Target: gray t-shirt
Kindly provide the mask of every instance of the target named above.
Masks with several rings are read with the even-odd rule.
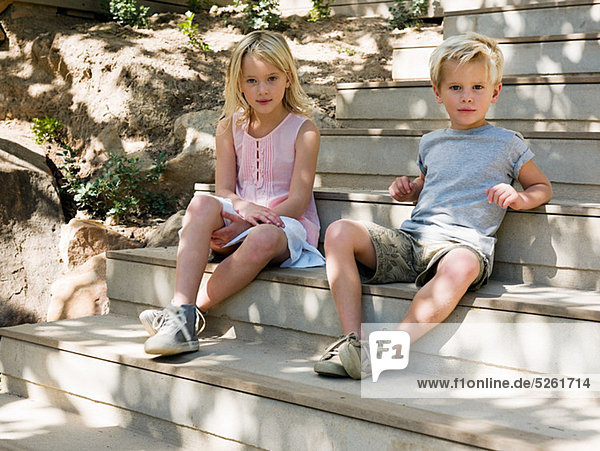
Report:
[[[507,211],[497,205],[489,203],[485,190],[500,183],[514,184],[523,165],[535,156],[519,133],[490,125],[485,125],[477,128],[466,130],[442,129],[426,134],[421,138],[418,160],[418,164],[425,177],[425,184],[410,218],[404,222],[400,228],[418,239],[429,240],[454,240],[470,244],[478,248],[489,258],[490,266],[493,262],[495,235]]]

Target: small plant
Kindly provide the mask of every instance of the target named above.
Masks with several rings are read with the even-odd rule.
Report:
[[[308,20],[314,22],[327,19],[331,17],[331,7],[335,0],[312,0],[313,6],[309,11]]]
[[[415,26],[420,27],[422,23],[421,17],[427,13],[429,6],[429,0],[394,0],[394,5],[389,8],[389,10],[392,16],[389,21],[392,27],[395,28],[402,29]]]
[[[136,0],[109,0],[109,12],[114,20],[121,25],[139,26],[144,27],[148,26],[148,21],[149,7],[141,5],[138,8]]]
[[[33,118],[33,124],[31,128],[34,134],[34,141],[38,144],[42,144],[46,142],[56,142],[59,138],[59,133],[63,126],[61,122],[57,119],[46,116],[44,119],[37,118]]]
[[[198,24],[194,24],[193,21],[195,14],[190,11],[185,12],[186,20],[178,24],[178,26],[183,33],[188,37],[189,43],[191,46],[203,51],[209,51],[211,50],[208,44],[203,41],[199,37],[198,29]]]
[[[279,4],[278,0],[249,0],[244,4],[243,0],[235,0],[233,4],[237,7],[243,6],[242,13],[244,16],[244,22],[242,28],[245,33],[254,30],[268,29],[271,30],[280,30],[286,27],[278,12]]]
[[[57,119],[47,117],[43,119],[34,119],[32,128],[37,143],[57,142],[63,150],[56,154],[63,162],[57,175],[61,196],[72,208],[89,212],[94,217],[101,219],[111,216],[118,219],[128,216],[154,214],[164,215],[169,212],[171,203],[162,193],[152,192],[149,188],[158,184],[159,177],[166,169],[165,155],[160,155],[149,170],[144,173],[140,170],[138,158],[117,155],[109,152],[109,158],[100,175],[94,179],[81,177],[78,161],[79,152],[63,142],[58,135],[63,126]]]

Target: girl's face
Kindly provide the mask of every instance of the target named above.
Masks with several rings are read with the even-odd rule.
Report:
[[[457,62],[447,61],[443,63],[441,74],[441,80],[439,88],[433,87],[438,103],[443,104],[449,115],[452,129],[468,129],[477,127],[487,124],[485,117],[491,104],[496,102],[501,89],[501,84],[493,85],[488,79],[486,68],[483,62],[477,61],[469,62],[459,66]]]
[[[269,63],[259,58],[249,55],[245,55],[242,61],[242,75],[240,84],[240,88],[246,100],[256,115],[267,115],[273,113],[281,113],[284,108],[282,102],[286,89],[290,84],[286,73]]]

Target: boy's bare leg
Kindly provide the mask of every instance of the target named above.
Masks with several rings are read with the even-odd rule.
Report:
[[[214,231],[224,226],[221,214],[222,209],[221,204],[217,199],[209,196],[195,196],[190,203],[183,219],[182,230],[177,255],[175,290],[173,301],[174,305],[194,304],[209,255],[210,237]]]
[[[201,311],[205,311],[232,295],[252,282],[263,268],[270,263],[281,263],[289,258],[289,254],[287,238],[282,229],[274,225],[263,224],[252,229],[239,248],[219,264],[205,286],[198,293],[196,304]]]
[[[354,331],[360,334],[362,317],[362,307],[361,303],[362,287],[356,260],[374,270],[376,266],[376,253],[366,228],[360,224],[349,220],[338,220],[328,227],[325,238],[326,268],[329,284],[344,334]]]
[[[397,329],[409,332],[412,342],[417,340],[434,327],[446,319],[454,309],[462,297],[479,274],[480,268],[480,261],[474,252],[465,248],[457,248],[452,250],[439,261],[435,276],[420,289],[415,296],[405,317]]]

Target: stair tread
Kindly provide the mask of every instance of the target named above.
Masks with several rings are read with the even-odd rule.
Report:
[[[214,337],[202,339],[200,351],[177,356],[153,358],[144,353],[142,345],[147,336],[136,319],[112,315],[107,315],[39,324],[28,324],[0,330],[0,335],[48,347],[164,374],[170,377],[178,377],[376,423],[477,446],[494,448],[552,446],[565,446],[576,443],[589,445],[599,439],[597,432],[593,434],[578,427],[582,409],[597,408],[597,401],[592,399],[545,399],[529,400],[505,399],[500,402],[485,400],[449,399],[375,399],[361,398],[361,383],[348,379],[332,379],[320,377],[314,374],[312,367],[318,356],[292,350],[264,341],[245,341],[239,338]],[[557,413],[554,418],[538,419],[535,414],[545,403]],[[589,424],[598,422],[595,411],[587,410]],[[556,427],[555,419],[561,417],[560,427]]]
[[[600,321],[600,292],[537,285],[515,284],[490,279],[488,284],[476,292],[469,292],[464,296],[459,305],[488,309],[538,314],[567,318]],[[287,268],[267,268],[260,273],[256,279],[322,288],[327,288],[328,286],[324,267],[303,269]],[[176,267],[176,246],[165,248],[142,248],[107,252],[107,258],[170,267]],[[392,283],[377,285],[363,285],[363,293],[402,299],[411,299],[418,289],[411,283]],[[212,263],[207,266],[207,272],[212,272],[217,265]]]
[[[84,449],[89,451],[113,449],[118,450],[128,449],[161,450],[176,450],[181,448],[157,439],[148,434],[121,427],[103,418],[97,418],[94,424],[86,423],[76,414],[62,410],[42,401],[19,397],[6,393],[0,393],[0,448],[7,450],[38,450],[42,449],[53,450],[80,450]]]

